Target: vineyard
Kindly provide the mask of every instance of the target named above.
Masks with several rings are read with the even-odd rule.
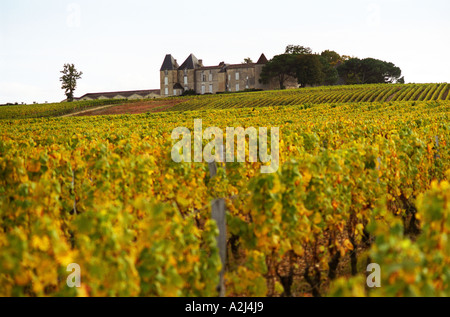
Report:
[[[41,117],[51,117],[60,116],[101,106],[119,104],[130,103],[126,100],[119,99],[107,100],[96,100],[72,102],[68,102],[44,104],[21,105],[3,106],[0,107],[0,119],[40,118]]]
[[[227,262],[225,268],[226,296],[450,296],[450,146],[450,104],[447,84],[428,85],[377,85],[191,97],[171,108],[172,112],[90,117],[14,119],[35,114],[17,109],[0,110],[0,213],[0,296],[216,296],[222,266],[216,239],[219,230],[211,217],[211,200],[220,197],[225,199],[227,214]],[[186,127],[193,131],[194,119],[202,118],[204,127],[280,127],[280,169],[274,174],[260,174],[261,163],[228,163],[219,167],[216,178],[209,177],[208,163],[175,163],[171,158],[173,128]],[[366,285],[366,263],[378,263],[382,270],[382,287],[369,290]],[[81,289],[66,286],[67,266],[72,262],[81,266]]]
[[[337,105],[360,102],[394,102],[417,101],[439,101],[450,100],[450,84],[423,84],[391,85],[384,84],[322,87],[299,89],[225,94],[161,98],[157,100],[120,100],[116,99],[110,100],[99,100],[30,105],[0,106],[0,119],[36,118],[61,116],[108,105],[116,105],[122,111],[123,106],[131,110],[142,103],[147,105],[147,112],[174,111],[211,110],[251,107],[290,106],[291,105],[311,105],[328,103]],[[117,114],[113,110],[110,114]],[[136,112],[130,111],[130,114]]]
[[[213,109],[226,109],[231,108],[254,107],[309,104],[321,104],[326,103],[337,104],[359,102],[390,102],[417,101],[450,100],[450,93],[449,95],[450,84],[427,84],[389,85],[385,84],[342,86],[319,87],[303,89],[241,93],[237,94],[229,94],[202,96],[192,97],[185,101],[169,109],[169,111],[177,111]]]

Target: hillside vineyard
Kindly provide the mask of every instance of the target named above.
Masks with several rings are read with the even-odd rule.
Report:
[[[338,105],[343,103],[364,102],[384,102],[417,101],[450,100],[450,84],[419,84],[395,85],[379,84],[371,85],[337,86],[257,92],[246,92],[227,94],[163,98],[158,102],[171,101],[178,101],[176,107],[170,107],[163,111],[178,111],[212,109],[223,109],[249,107],[260,107],[294,105],[301,105],[308,107],[315,104],[328,103]],[[48,117],[59,116],[104,105],[121,104],[132,104],[140,100],[111,99],[107,100],[92,100],[70,103],[66,102],[53,104],[4,106],[0,108],[0,119],[10,119]],[[150,100],[147,102],[156,102]]]
[[[211,201],[219,197],[225,199],[227,214],[227,262],[225,278],[227,296],[289,296],[350,295],[373,296],[450,295],[450,245],[448,238],[450,230],[450,150],[448,142],[450,134],[448,84],[430,85],[382,85],[330,88],[192,97],[178,104],[169,112],[111,116],[56,118],[23,118],[48,115],[47,106],[26,108],[2,107],[0,113],[0,296],[216,296],[221,264],[216,241],[217,226],[211,219]],[[211,180],[207,163],[176,163],[170,157],[173,144],[171,133],[177,126],[193,130],[194,119],[202,119],[205,127],[278,127],[280,131],[280,166],[276,174],[260,174],[261,162],[228,163],[218,168],[217,176]],[[369,290],[365,287],[365,271],[368,259],[380,265],[382,288]],[[66,287],[67,265],[78,263],[83,271],[81,288]]]

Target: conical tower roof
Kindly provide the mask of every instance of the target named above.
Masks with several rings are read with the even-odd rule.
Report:
[[[171,54],[167,54],[162,65],[161,70],[162,71],[169,70],[173,70],[178,69],[179,66],[178,65],[176,61]]]
[[[189,55],[189,56],[179,68],[180,70],[189,69],[195,69],[200,67],[200,65],[198,59],[192,54]]]
[[[264,54],[262,54],[256,64],[264,64],[268,63],[268,61]]]

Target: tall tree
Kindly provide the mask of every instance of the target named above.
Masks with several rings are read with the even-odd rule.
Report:
[[[77,84],[77,80],[80,79],[83,74],[82,72],[78,72],[75,67],[74,64],[65,64],[63,71],[59,72],[63,74],[63,76],[59,79],[62,83],[62,85],[61,89],[65,90],[65,94],[69,102],[72,102],[74,98],[73,94],[76,88]]]
[[[251,58],[249,57],[247,58],[245,58],[243,64],[252,64],[253,62]]]
[[[281,89],[285,89],[285,83],[288,77],[296,77],[296,56],[289,54],[282,54],[276,56],[265,65],[262,70],[260,78],[260,82],[266,84],[270,82],[273,78],[277,78]]]
[[[320,60],[320,56],[313,54],[307,54],[303,55],[296,55],[296,76],[299,83],[301,87],[306,87],[307,84],[312,86],[317,85],[322,83],[324,79],[324,75],[322,71],[323,66]]]
[[[330,59],[321,55],[319,58],[322,65],[323,81],[322,83],[325,85],[333,85],[337,83],[339,79],[338,71],[337,70],[333,60],[330,63]]]

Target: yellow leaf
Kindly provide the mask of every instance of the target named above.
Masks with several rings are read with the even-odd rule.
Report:
[[[40,171],[41,167],[41,166],[40,162],[36,161],[32,162],[29,162],[27,166],[27,170],[30,172],[32,172],[36,173]]]
[[[304,250],[300,245],[296,244],[293,246],[293,250],[295,254],[299,256],[303,256],[304,254]]]
[[[187,199],[179,194],[176,196],[176,200],[179,205],[184,208],[185,208],[189,207],[190,203],[190,200]]]
[[[347,239],[346,239],[343,244],[344,247],[349,250],[354,250],[354,247],[351,242]]]
[[[316,225],[321,223],[322,221],[322,217],[319,212],[316,212],[314,216],[313,223],[316,224]]]

